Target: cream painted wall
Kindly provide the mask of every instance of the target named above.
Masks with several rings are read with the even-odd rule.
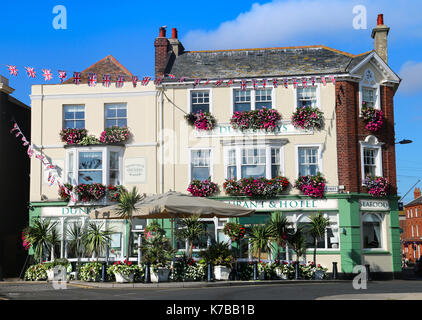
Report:
[[[165,143],[172,142],[165,146],[166,159],[171,163],[165,167],[165,192],[169,189],[185,192],[189,182],[189,148],[211,148],[213,153],[213,181],[219,184],[221,188],[224,182],[224,157],[221,142],[230,138],[202,138],[194,137],[194,129],[188,126],[184,117],[184,112],[190,112],[189,99],[190,90],[183,88],[172,88],[164,91],[176,106],[164,99],[164,119],[166,131],[165,138]],[[325,127],[320,131],[315,131],[313,135],[263,136],[256,137],[259,140],[286,139],[287,142],[284,147],[284,174],[293,184],[296,177],[297,168],[296,145],[309,144],[320,144],[322,148],[322,170],[329,186],[338,186],[337,165],[337,151],[335,109],[335,88],[333,84],[327,82],[327,86],[320,85],[320,105],[325,117]],[[230,123],[232,108],[232,88],[219,87],[210,89],[211,111],[219,123]],[[289,120],[295,109],[295,89],[290,85],[288,89],[279,86],[275,91],[275,107],[281,114],[283,120]],[[298,190],[292,189],[291,193],[298,193]]]

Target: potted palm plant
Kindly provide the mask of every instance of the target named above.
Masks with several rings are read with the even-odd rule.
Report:
[[[193,250],[193,243],[200,240],[201,236],[207,233],[202,222],[199,220],[200,216],[198,215],[194,215],[187,218],[180,219],[179,224],[180,228],[176,232],[176,237],[179,239],[184,239],[188,241],[189,245],[188,254],[188,258],[192,258]]]
[[[249,240],[252,245],[252,249],[254,253],[258,255],[258,263],[262,264],[261,263],[261,253],[264,252],[270,254],[273,248],[271,241],[271,229],[269,225],[257,225],[252,227],[249,236]],[[265,277],[265,273],[260,273],[260,279],[263,279]]]
[[[53,243],[56,244],[57,239],[57,235],[56,230],[57,222],[52,222],[47,219],[36,219],[31,226],[26,227],[24,231],[27,240],[31,245],[34,251],[35,259],[41,263],[46,255],[48,255],[48,251],[53,247]],[[52,237],[52,232],[54,234]]]
[[[86,228],[80,223],[76,223],[75,221],[67,231],[67,236],[69,247],[74,253],[77,259],[76,266],[76,271],[74,271],[73,275],[74,279],[78,278],[78,270],[80,266],[80,259],[84,254],[85,250],[84,243],[84,239],[86,236]]]
[[[205,250],[201,251],[200,256],[208,263],[212,263],[214,266],[214,276],[216,280],[228,280],[234,260],[233,253],[231,249],[229,244],[224,242],[217,242],[212,244]]]
[[[285,247],[288,237],[288,230],[291,224],[286,220],[288,219],[279,212],[276,212],[272,217],[269,226],[272,238],[276,242],[277,246],[277,259],[280,259],[280,247]],[[276,272],[277,276],[284,279],[288,277],[284,274],[282,268],[276,268]],[[284,267],[283,263],[279,266]]]
[[[314,248],[313,259],[314,265],[317,265],[316,260],[316,253],[318,244],[318,240],[325,237],[325,235],[327,227],[329,227],[330,223],[329,219],[324,217],[321,212],[316,213],[318,214],[312,215],[310,217],[311,223],[309,231],[314,240]],[[320,270],[315,270],[314,277],[317,279],[321,279],[324,275],[322,271]]]
[[[295,253],[296,257],[295,266],[295,279],[299,279],[300,275],[299,267],[299,263],[300,257],[304,255],[306,251],[306,239],[304,235],[303,228],[298,226],[294,233],[289,235],[288,241],[290,245]]]

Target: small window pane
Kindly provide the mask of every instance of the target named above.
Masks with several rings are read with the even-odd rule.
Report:
[[[318,165],[318,147],[300,147],[299,149],[298,147],[299,157],[299,175],[301,176],[312,175],[316,175],[319,170]]]
[[[316,92],[316,87],[298,87],[297,90],[297,105],[298,107],[309,106],[315,108],[316,106],[317,99]]]
[[[202,180],[208,179],[210,176],[210,150],[192,150],[191,153],[191,179]]]
[[[200,112],[209,112],[209,91],[191,91],[191,111],[195,113]]]
[[[380,248],[381,246],[381,224],[380,220],[376,216],[372,214],[369,214],[364,217],[363,222],[363,238],[364,243],[363,244],[364,248]]]
[[[63,108],[63,121],[64,127],[65,129],[76,128],[81,129],[85,128],[85,124],[84,117],[85,117],[84,106],[82,105],[65,105]]]
[[[234,112],[238,112],[249,111],[251,110],[251,94],[250,90],[234,90]]]
[[[120,127],[126,127],[127,125],[127,109],[126,104],[122,103],[123,104],[105,104],[105,116],[106,114],[105,124],[107,128],[110,128],[115,126]]]

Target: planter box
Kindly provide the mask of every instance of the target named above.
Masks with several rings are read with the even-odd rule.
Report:
[[[66,280],[67,276],[66,269],[64,268],[53,268],[48,270],[47,269],[47,273],[48,281],[59,281]]]
[[[169,269],[171,268],[158,268],[156,271],[152,272],[151,273],[151,282],[155,283],[160,282],[168,282],[169,275],[171,270]]]
[[[120,273],[114,273],[116,280],[117,283],[129,283],[134,282],[134,274],[133,272],[128,275],[124,275]]]
[[[218,265],[214,267],[214,275],[216,280],[228,280],[230,275],[231,269],[227,267],[219,265]]]
[[[314,273],[314,277],[313,275],[314,280],[323,280],[324,278],[324,272],[320,270],[316,270]]]

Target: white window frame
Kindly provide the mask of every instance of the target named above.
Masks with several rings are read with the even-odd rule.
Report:
[[[370,135],[366,137],[364,141],[359,141],[360,143],[360,149],[361,171],[361,175],[362,185],[364,185],[365,176],[364,171],[364,149],[366,148],[375,149],[377,150],[376,161],[376,175],[382,177],[383,175],[382,158],[382,146],[384,143],[379,142],[377,138],[374,136]]]
[[[86,128],[86,108],[85,104],[63,104],[62,107],[62,128],[65,129],[65,121],[79,121],[83,119],[75,119],[76,118],[70,119],[65,120],[65,107],[83,107],[84,116],[83,120],[84,122],[84,128]]]
[[[212,181],[214,176],[213,165],[214,161],[213,156],[213,148],[209,147],[191,147],[193,148],[188,148],[189,152],[189,164],[188,183],[187,181],[188,185],[192,180],[192,151],[195,151],[206,150],[210,151],[210,160],[209,158],[210,164],[209,162],[210,170],[210,176]]]
[[[187,105],[189,109],[189,113],[192,112],[192,107],[191,100],[192,102],[191,96],[192,92],[199,91],[208,91],[209,95],[209,113],[213,113],[213,88],[190,88],[186,90],[188,91],[187,98]]]
[[[313,148],[317,147],[318,149],[318,157],[317,155],[318,161],[318,168],[317,172],[323,173],[322,149],[322,144],[297,144],[299,145],[295,145],[295,153],[296,173],[296,177],[299,177],[299,148]]]
[[[256,100],[255,93],[256,90],[254,89],[252,84],[248,82],[246,89],[251,91],[251,111],[255,110],[255,104]],[[234,107],[235,103],[234,102],[234,91],[237,90],[242,90],[240,83],[239,86],[232,86],[231,89],[231,97],[230,95],[231,103],[231,112],[230,116],[234,115]],[[277,109],[276,106],[276,96],[275,91],[276,91],[273,85],[269,85],[267,84],[265,88],[266,89],[271,89],[272,108],[270,109]],[[257,89],[263,89],[261,83]],[[258,82],[261,79],[257,79]]]
[[[120,184],[124,186],[123,163],[123,147],[117,146],[91,146],[87,147],[75,147],[66,149],[66,168],[65,172],[66,182],[75,185],[79,184],[78,178],[79,174],[79,152],[102,152],[102,184],[107,186],[109,183],[109,154],[111,151],[119,153],[119,176]],[[69,157],[70,153],[73,153],[73,175],[71,183],[67,180],[69,171]]]
[[[322,110],[321,107],[321,86],[319,83],[315,83],[315,86],[309,85],[306,87],[316,87],[316,108],[320,110]],[[297,88],[294,88],[294,92],[293,99],[294,97],[293,107],[294,105],[293,112],[294,112],[297,110],[298,106],[297,102],[298,100],[298,88],[303,88],[303,85],[298,83]]]
[[[284,143],[282,144],[270,141],[272,142],[257,144],[249,144],[243,143],[228,145],[224,146],[223,153],[224,151],[224,176],[226,180],[228,178],[227,171],[229,160],[229,150],[236,150],[236,180],[240,180],[242,178],[241,174],[242,160],[242,150],[247,149],[265,149],[266,179],[271,179],[272,160],[271,153],[271,148],[276,148],[280,150],[280,166],[281,176],[284,176]]]
[[[127,103],[125,102],[117,102],[115,103],[104,103],[104,128],[108,128],[107,125],[107,120],[110,119],[116,120],[117,119],[126,119],[126,127],[128,127],[128,112]],[[124,118],[120,117],[112,118],[107,118],[107,114],[106,110],[108,105],[124,105],[126,109],[126,117]]]
[[[384,214],[377,212],[361,212],[360,217],[360,227],[362,231],[361,234],[361,245],[363,252],[366,252],[387,250],[386,246],[385,248],[387,242],[385,238],[386,236],[386,227],[385,222],[386,224],[385,214]],[[374,215],[379,219],[380,223],[380,247],[376,248],[364,248],[364,240],[363,227],[364,217],[367,215]]]
[[[376,80],[374,72],[370,69],[366,69],[364,72],[363,78],[359,83],[359,114],[361,113],[362,105],[363,94],[363,90],[361,89],[366,88],[375,89],[375,93],[376,97],[374,106],[373,107],[378,110],[382,109],[381,108],[380,99],[380,87],[379,83],[376,82]]]

